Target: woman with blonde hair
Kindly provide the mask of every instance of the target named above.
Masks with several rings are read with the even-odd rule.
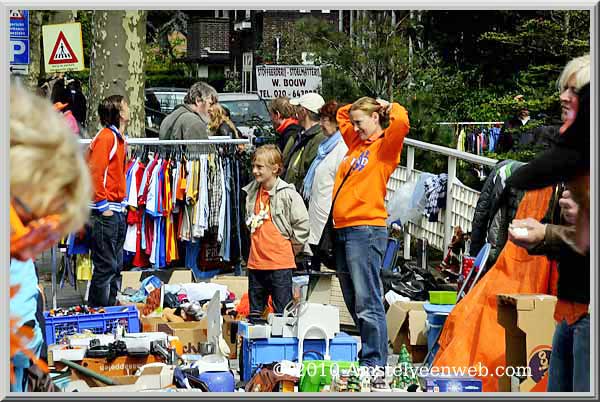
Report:
[[[12,84],[10,94],[10,146],[9,155],[10,177],[10,274],[11,296],[10,304],[11,354],[11,392],[37,391],[27,380],[24,370],[31,368],[32,372],[41,375],[38,368],[46,366],[39,360],[44,344],[44,325],[37,313],[43,298],[39,288],[36,270],[32,259],[49,248],[70,232],[80,229],[89,217],[88,203],[91,198],[90,176],[77,140],[63,118],[54,109],[48,101],[25,91],[18,85]]]
[[[526,248],[530,255],[545,255],[550,259],[558,261],[557,301],[553,317],[556,323],[548,369],[548,392],[590,392],[590,242],[589,183],[590,159],[590,56],[586,55],[571,60],[565,67],[558,81],[559,98],[561,103],[563,124],[559,130],[560,136],[556,144],[516,171],[507,181],[507,185],[526,190],[532,190],[563,183],[567,186],[559,201],[560,211],[542,223],[532,218],[512,221],[509,230],[509,239],[519,246]]]
[[[216,136],[227,136],[235,139],[240,137],[237,129],[234,124],[228,116],[226,111],[224,107],[218,103],[215,103],[209,110],[209,114],[210,120],[208,126],[209,132]]]
[[[384,204],[387,181],[398,165],[404,139],[410,130],[407,110],[399,104],[364,96],[352,104],[340,108],[337,113],[337,123],[348,150],[338,169],[333,190],[332,208],[335,237],[336,266],[345,302],[361,335],[362,348],[360,354],[360,365],[383,367],[387,364],[388,341],[385,314],[379,276],[388,236],[386,225],[387,212]]]

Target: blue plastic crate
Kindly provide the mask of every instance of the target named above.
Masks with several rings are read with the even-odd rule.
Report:
[[[79,333],[85,330],[89,330],[96,334],[101,334],[110,333],[120,324],[124,326],[128,333],[136,333],[140,332],[140,323],[138,311],[134,305],[128,306],[116,306],[104,308],[105,313],[86,314],[52,317],[48,312],[44,312],[46,333],[46,343],[49,345],[57,343],[67,336]]]
[[[427,320],[428,330],[427,334],[428,350],[432,350],[431,351],[427,364],[431,364],[432,363],[439,348],[438,342],[436,342],[439,335],[442,330],[446,320],[455,305],[440,305],[428,303],[425,303],[423,307],[427,315]]]
[[[255,370],[260,364],[279,362],[283,360],[298,361],[298,338],[284,338],[274,337],[266,339],[252,339],[242,338],[242,349],[240,367],[241,370],[240,375],[242,381],[249,381]],[[330,357],[332,361],[357,361],[358,347],[357,342],[353,337],[343,333],[338,333],[335,338],[331,340],[329,346]],[[325,352],[325,340],[321,339],[306,339],[303,346],[304,352],[303,360],[322,360]]]

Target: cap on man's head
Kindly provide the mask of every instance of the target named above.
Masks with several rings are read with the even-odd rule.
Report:
[[[321,108],[325,103],[324,99],[319,94],[315,93],[308,93],[298,98],[291,99],[289,104],[296,106],[301,106],[309,110],[314,113],[318,114]]]

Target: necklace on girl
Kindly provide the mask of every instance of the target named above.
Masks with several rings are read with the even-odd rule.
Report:
[[[247,219],[246,223],[250,230],[253,234],[263,223],[263,222],[269,218],[269,214],[270,206],[264,204],[261,199],[259,204],[260,208],[258,213],[254,213]]]

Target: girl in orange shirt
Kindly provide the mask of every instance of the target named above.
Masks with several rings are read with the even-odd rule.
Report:
[[[309,233],[308,214],[302,198],[293,185],[287,183],[278,177],[283,169],[283,160],[281,152],[276,145],[265,145],[257,149],[252,160],[252,170],[255,180],[243,189],[246,193],[246,223],[251,232],[251,243],[248,264],[250,315],[261,315],[265,309],[269,294],[272,298],[275,312],[282,313],[285,307],[292,300],[292,272],[295,267],[295,255],[306,250]]]

